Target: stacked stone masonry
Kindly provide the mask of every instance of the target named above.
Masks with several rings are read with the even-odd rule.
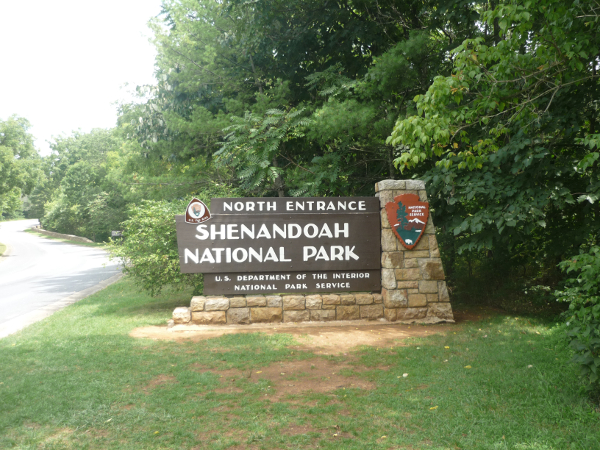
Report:
[[[406,249],[395,235],[389,222],[385,207],[388,202],[393,202],[395,197],[405,194],[417,194],[421,201],[428,201],[424,182],[417,180],[384,180],[376,184],[376,196],[380,198],[382,232],[381,239],[382,293],[384,308],[384,317],[389,321],[452,321],[453,317],[444,272],[431,215],[428,220],[424,233],[416,247],[410,250]]]
[[[271,295],[221,296],[197,296],[193,297],[189,308],[185,307],[176,308],[173,314],[173,320],[175,324],[191,324],[204,325],[227,324],[247,324],[256,323],[352,320],[365,319],[369,320],[382,319],[384,315],[383,298],[381,294],[361,293],[341,293],[321,295]]]

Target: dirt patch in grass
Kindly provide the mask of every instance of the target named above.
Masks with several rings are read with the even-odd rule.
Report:
[[[57,430],[51,435],[45,438],[41,447],[46,449],[46,445],[52,448],[68,448],[68,440],[75,430],[65,427]]]
[[[226,387],[214,389],[212,392],[219,394],[226,394],[243,393],[243,390],[234,386],[226,386]]]
[[[230,369],[222,371],[212,369],[207,370],[220,376],[221,387],[213,391],[217,393],[239,393],[244,392],[235,384],[243,379],[262,386],[261,396],[273,402],[288,401],[292,402],[299,397],[303,403],[308,400],[302,398],[308,393],[327,393],[338,390],[348,390],[352,389],[367,390],[375,389],[374,383],[364,380],[359,373],[365,368],[357,368],[346,363],[338,363],[318,358],[305,360],[281,362],[262,367],[245,370]]]
[[[145,386],[142,389],[143,392],[147,393],[163,385],[168,384],[173,384],[178,382],[175,377],[171,375],[166,375],[162,374],[155,377]]]
[[[318,430],[309,425],[304,425],[290,424],[280,431],[281,435],[292,436],[302,435],[310,433],[321,433],[322,430]]]
[[[229,369],[223,370],[208,368],[205,366],[198,363],[194,363],[189,366],[193,369],[201,373],[205,373],[210,372],[219,375],[219,377],[223,379],[240,378],[241,371],[237,369]]]
[[[136,338],[147,338],[155,340],[188,341],[197,342],[222,336],[227,334],[262,333],[269,335],[280,334],[290,334],[295,337],[299,344],[290,348],[313,351],[317,354],[342,354],[362,346],[385,348],[404,345],[404,340],[415,337],[425,337],[436,334],[443,334],[460,329],[463,324],[487,319],[497,315],[506,314],[502,310],[485,306],[473,306],[457,309],[454,313],[456,323],[428,325],[391,323],[380,321],[351,321],[331,323],[270,324],[207,326],[193,326],[173,331],[165,326],[153,326],[136,328],[130,332],[130,336]],[[227,351],[225,349],[212,349],[213,352]]]
[[[217,447],[217,442],[222,444],[218,447],[222,447],[224,442],[230,441],[247,442],[248,438],[248,432],[244,430],[232,429],[225,430],[221,429],[216,430],[214,429],[197,432],[196,439],[204,443],[203,445],[191,447],[191,450],[198,450]],[[242,445],[226,446],[227,450],[236,449],[255,449],[258,447],[249,446],[243,443]]]
[[[317,326],[300,324],[293,326],[283,326],[279,324],[258,327],[246,326],[228,326],[200,328],[188,331],[171,331],[166,327],[155,326],[136,328],[130,332],[130,336],[137,338],[147,338],[155,340],[188,341],[197,342],[230,334],[251,333],[258,332],[270,335],[279,334],[292,334],[300,344],[290,348],[301,350],[309,350],[319,354],[340,354],[362,346],[388,348],[399,345],[403,345],[403,341],[412,337],[424,337],[435,334],[445,333],[456,328],[455,324],[425,325],[407,325],[376,322],[368,323],[359,323],[340,326],[323,325]]]
[[[265,379],[269,381],[269,385],[275,392],[265,392],[265,396],[272,401],[279,401],[286,398],[302,397],[307,393],[326,393],[338,390],[354,389],[367,390],[374,389],[375,385],[357,375],[353,375],[352,367],[347,365],[339,364],[330,361],[315,359],[316,360],[293,361],[274,364],[256,371],[252,375],[252,379],[260,380]]]
[[[376,324],[378,325],[310,328],[296,328],[292,334],[300,344],[291,348],[313,351],[318,354],[336,354],[343,353],[362,346],[385,348],[404,345],[406,339],[414,337],[424,337],[447,332],[450,325],[434,325],[422,326],[416,325]]]
[[[92,428],[87,430],[87,434],[88,433],[95,438],[107,438],[111,436],[111,432],[110,431],[105,429]]]

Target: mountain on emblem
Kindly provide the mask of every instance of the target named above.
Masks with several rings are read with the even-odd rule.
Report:
[[[200,200],[196,198],[193,198],[188,205],[186,209],[185,220],[186,223],[195,224],[203,223],[211,218],[211,214],[207,206]]]
[[[414,194],[404,194],[394,198],[395,201],[386,203],[386,210],[389,222],[392,227],[393,232],[407,249],[412,249],[416,246],[423,234],[426,226],[429,214],[429,203],[420,201],[418,195]]]

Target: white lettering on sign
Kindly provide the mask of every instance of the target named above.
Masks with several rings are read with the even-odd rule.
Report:
[[[318,232],[318,227],[314,224],[306,224],[303,230],[305,236],[309,238],[313,238],[317,236]]]
[[[238,231],[237,228],[237,224],[227,224],[227,239],[239,239],[239,236],[237,236]]]
[[[351,246],[329,246],[329,253],[323,245],[318,249],[313,246],[303,246],[303,261],[315,260],[314,261],[320,260],[331,261],[337,260],[348,261],[351,259],[358,260],[359,256],[354,253],[355,246],[349,247]]]
[[[345,211],[349,210],[354,211],[367,211],[366,201],[330,201],[326,200],[324,201],[287,201],[285,209],[289,212],[298,211]],[[313,209],[313,203],[315,207]]]
[[[306,284],[298,283],[300,284],[285,284],[285,290],[307,290],[308,288]]]
[[[259,230],[257,235],[256,238],[257,239],[258,239],[263,237],[267,239],[271,239],[271,235],[268,230],[267,226],[264,223]]]
[[[212,253],[208,250],[210,249],[205,249],[201,259],[200,258],[200,263],[208,262],[213,264],[215,263],[215,259],[213,258]]]
[[[423,205],[412,205],[407,207],[411,216],[418,217],[424,217],[425,215],[425,208],[427,208]]]
[[[195,253],[192,253],[189,249],[185,248],[184,251],[184,260],[187,265],[191,259],[194,263],[198,264],[199,260],[198,251],[198,249],[195,250]]]
[[[344,223],[344,227],[343,230],[340,230],[339,225],[338,223],[335,223],[334,226],[335,233],[335,237],[338,238],[340,237],[340,233],[344,233],[343,237],[348,238],[349,236],[349,225],[348,223]]]
[[[268,284],[270,285],[234,285],[234,291],[258,291],[277,290],[277,287],[274,285],[272,285]]]
[[[288,238],[295,239],[295,238],[299,238],[301,236],[302,230],[301,226],[297,224],[288,224]]]
[[[223,252],[225,252],[225,262],[228,263],[234,262],[238,263],[249,262],[254,262],[261,263],[270,261],[277,262],[289,262],[292,260],[285,257],[285,247],[280,247],[278,252],[271,246],[265,251],[262,247],[257,249],[250,247],[248,249],[240,247],[235,249],[229,248],[205,248],[200,258],[198,248],[193,251],[187,248],[184,249],[184,260],[186,264],[192,262],[196,264],[208,263],[213,264],[223,262],[222,257]]]
[[[350,288],[350,283],[317,283],[316,286],[317,289],[335,289]]]
[[[320,227],[312,223],[307,224],[303,228],[299,225],[294,223],[280,225],[274,224],[267,225],[263,223],[257,231],[254,223],[249,226],[243,224],[201,224],[196,227],[196,232],[195,237],[199,240],[223,240],[227,239],[231,240],[244,239],[275,239],[279,238],[288,239],[294,239],[303,236],[311,239],[324,237],[331,238],[349,238],[350,236],[348,223],[341,224],[337,222],[333,224],[334,231],[332,232],[328,224],[324,224]]]
[[[268,211],[276,212],[276,202],[272,201],[248,201],[244,202],[239,201],[235,202],[223,202],[223,212],[232,212],[234,211],[239,212],[247,211],[245,212]]]
[[[367,211],[366,201],[351,201],[327,200],[311,201],[303,200],[301,201],[286,201],[285,208],[286,212],[301,211],[315,211],[319,212],[332,211]],[[276,201],[225,201],[223,204],[223,212],[277,212]]]
[[[251,274],[249,275],[237,275],[237,281],[273,281],[290,280],[290,274],[275,274],[255,275]]]
[[[333,278],[346,278],[350,279],[357,278],[369,278],[370,274],[367,272],[368,273],[364,273],[360,272],[362,273],[335,273],[333,274]]]

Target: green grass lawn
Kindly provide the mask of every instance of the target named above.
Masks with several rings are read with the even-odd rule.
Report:
[[[0,256],[3,255],[6,250],[7,246],[1,243],[0,244]]]
[[[405,341],[405,345],[380,348],[366,347],[338,356],[322,356],[289,347],[296,343],[290,334],[233,334],[194,343],[134,339],[127,334],[136,326],[163,325],[175,307],[189,303],[190,294],[167,293],[155,299],[145,296],[127,278],[25,330],[0,341],[0,448],[5,449],[398,449],[508,449],[529,450],[600,449],[599,413],[580,390],[576,368],[568,362],[570,356],[555,325],[522,317],[500,315],[481,321],[446,326],[446,334]],[[297,391],[308,380],[314,381],[314,390]]]

